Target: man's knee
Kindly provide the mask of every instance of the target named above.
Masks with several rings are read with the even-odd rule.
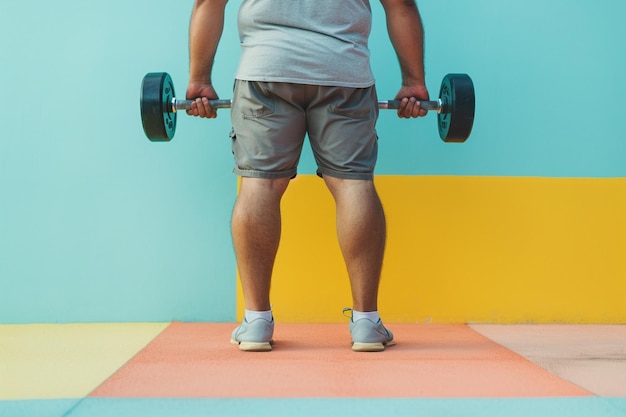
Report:
[[[290,178],[267,179],[247,177],[242,177],[240,187],[240,196],[242,193],[259,195],[271,198],[281,198],[290,182]]]
[[[324,178],[326,185],[334,196],[338,196],[344,193],[350,193],[354,192],[363,193],[368,193],[377,194],[372,180],[348,179],[333,177],[325,175]]]

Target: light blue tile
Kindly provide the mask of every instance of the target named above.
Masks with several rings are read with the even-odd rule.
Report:
[[[81,401],[78,399],[52,399],[48,400],[0,400],[0,417],[65,417],[69,411]]]
[[[580,417],[626,417],[626,399],[622,398],[611,399],[595,397],[577,398],[507,399],[96,399],[90,398],[81,402],[67,417],[204,417],[209,416],[250,417],[288,417],[348,416],[352,415],[386,417],[417,416],[458,417],[553,417],[557,416]]]

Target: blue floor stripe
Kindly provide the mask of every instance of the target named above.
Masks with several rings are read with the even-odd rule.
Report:
[[[67,412],[75,407],[80,401],[80,399],[52,399],[48,400],[21,400],[17,401],[5,400],[0,400],[0,417],[60,417],[66,415]]]
[[[126,399],[90,398],[82,400],[54,400],[0,401],[0,417],[205,417],[209,416],[248,417],[268,417],[295,416],[299,417],[338,416],[348,416],[352,415],[386,417],[414,416],[453,417],[545,417],[565,416],[572,417],[626,417],[626,398],[578,397],[574,398],[508,399]]]

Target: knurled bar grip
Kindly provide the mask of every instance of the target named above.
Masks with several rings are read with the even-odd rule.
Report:
[[[420,107],[426,111],[434,110],[441,113],[443,107],[441,99],[434,101],[420,101]],[[190,109],[193,102],[193,100],[179,100],[173,97],[172,102],[172,112],[175,112],[179,110],[186,110]],[[398,109],[401,102],[400,100],[389,100],[387,101],[379,101],[378,105],[380,109]],[[209,100],[210,106],[217,109],[222,108],[231,108],[231,100],[225,99],[223,100]]]
[[[179,100],[173,97],[172,102],[172,111],[175,112],[179,110],[187,110],[191,109],[191,106],[194,100]],[[209,103],[212,107],[217,109],[222,108],[231,108],[231,100],[227,99],[222,100],[209,100]]]
[[[425,110],[429,111],[433,110],[439,113],[442,111],[443,105],[441,99],[435,101],[420,101],[420,107]],[[380,109],[398,109],[400,105],[401,101],[399,100],[391,100],[387,101],[379,101],[378,104]]]

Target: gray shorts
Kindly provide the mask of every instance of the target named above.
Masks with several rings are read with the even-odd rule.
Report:
[[[236,80],[231,111],[233,130],[231,134],[235,166],[234,172],[240,176],[273,179],[295,176],[305,137],[307,132],[320,176],[325,175],[345,179],[372,179],[377,158],[378,140],[375,129],[379,109],[375,87],[361,88],[331,87],[300,84],[246,81]]]

